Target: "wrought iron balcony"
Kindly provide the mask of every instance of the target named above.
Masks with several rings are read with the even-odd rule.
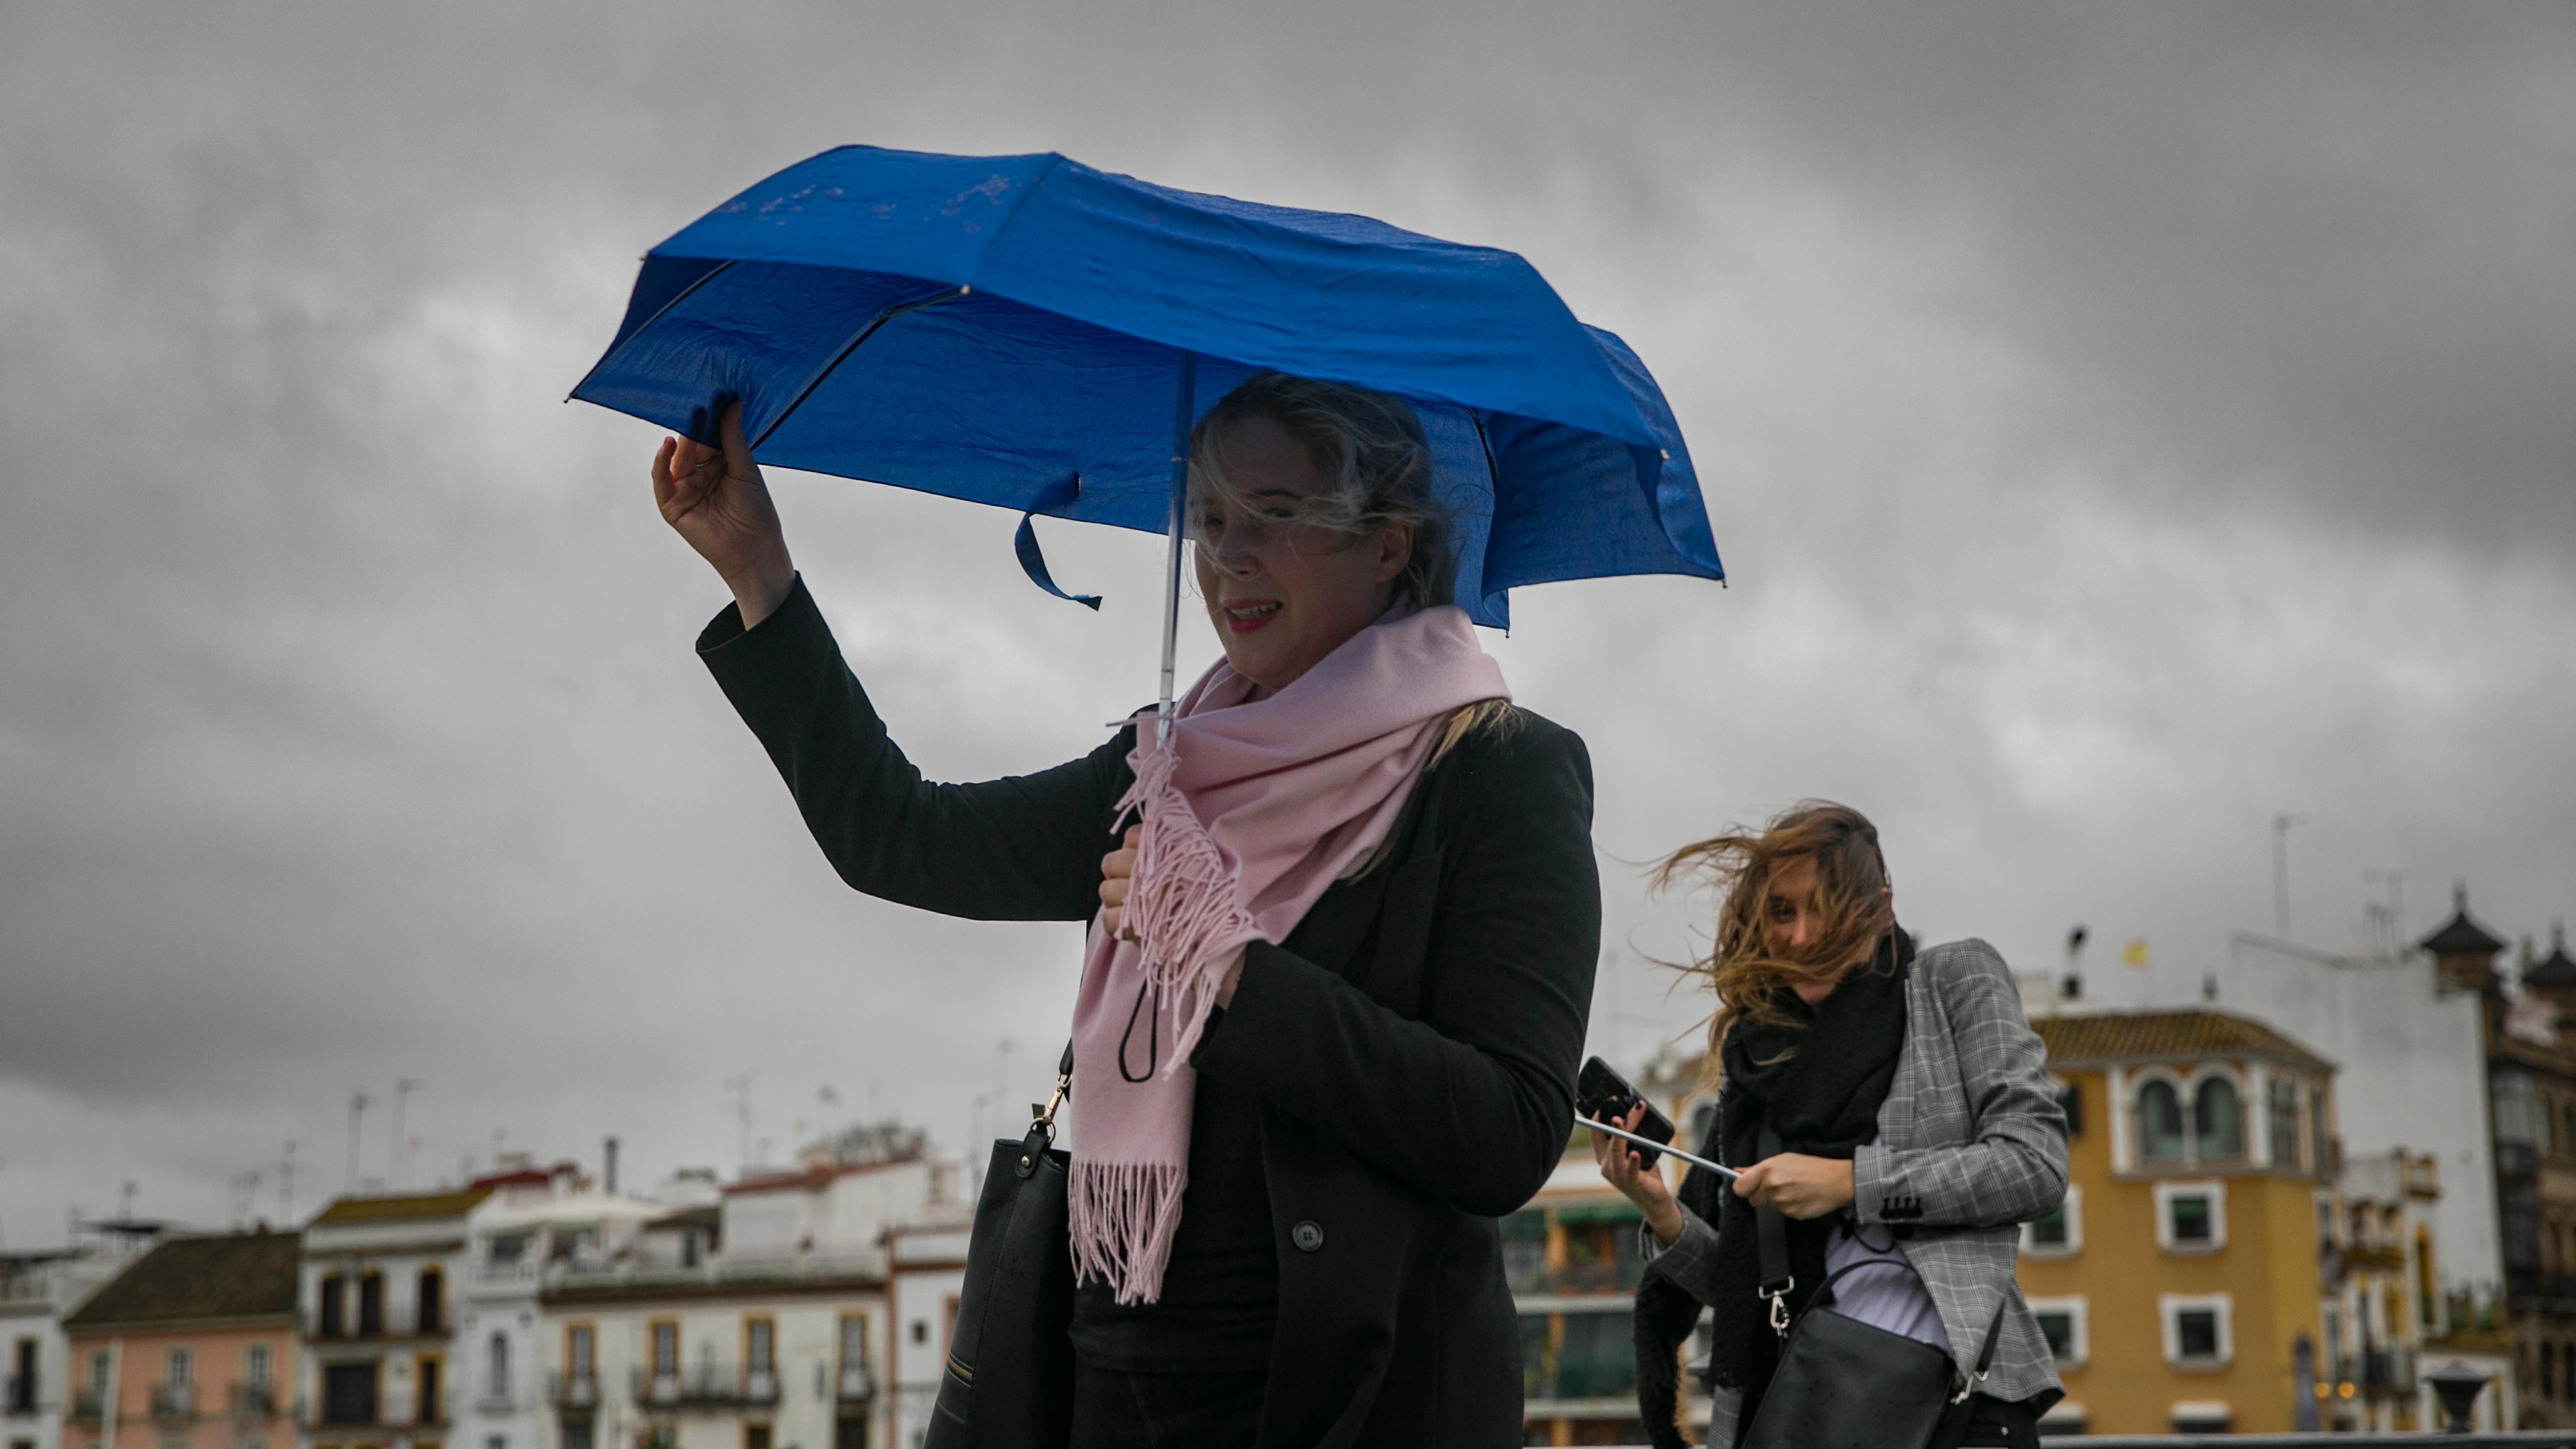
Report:
[[[234,1417],[246,1420],[262,1420],[275,1418],[278,1412],[275,1391],[271,1385],[237,1384],[230,1388],[230,1411]]]
[[[75,1392],[71,1407],[71,1417],[74,1421],[94,1424],[101,1420],[104,1398],[102,1390],[95,1387]]]
[[[595,1372],[582,1371],[570,1373],[556,1373],[550,1376],[549,1400],[560,1412],[585,1413],[597,1408],[599,1401],[599,1385]]]
[[[157,1420],[175,1422],[192,1419],[195,1413],[197,1397],[194,1383],[165,1384],[153,1385],[150,1396],[151,1415]]]
[[[863,1363],[845,1365],[840,1371],[835,1386],[835,1397],[842,1404],[860,1403],[872,1400],[876,1396],[877,1386],[872,1371]]]
[[[707,1409],[769,1407],[777,1404],[781,1398],[778,1374],[771,1368],[743,1368],[730,1364],[704,1362],[686,1369],[662,1373],[637,1371],[633,1388],[638,1403],[648,1408]]]
[[[34,1415],[37,1411],[38,1383],[32,1375],[10,1374],[6,1381],[6,1413],[11,1416]]]

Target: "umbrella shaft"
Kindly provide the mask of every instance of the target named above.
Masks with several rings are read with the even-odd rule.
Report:
[[[1157,743],[1169,736],[1175,690],[1175,671],[1190,433],[1194,417],[1195,353],[1183,352],[1179,358],[1172,454],[1172,470],[1167,507],[1167,560],[1160,676],[1160,705],[1157,722]]]

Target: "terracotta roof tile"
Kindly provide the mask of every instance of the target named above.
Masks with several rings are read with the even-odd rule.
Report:
[[[2258,1021],[2209,1008],[2078,1013],[2037,1017],[2031,1023],[2046,1045],[2051,1066],[2098,1062],[2165,1061],[2217,1058],[2265,1058],[2316,1071],[2332,1071],[2332,1064],[2289,1037]]]
[[[290,1317],[297,1312],[301,1235],[291,1233],[258,1233],[165,1240],[136,1260],[64,1321],[69,1330],[115,1325]]]
[[[430,1194],[341,1198],[311,1220],[307,1227],[439,1219],[460,1217],[487,1198],[493,1190],[490,1186],[480,1186],[460,1191]]]

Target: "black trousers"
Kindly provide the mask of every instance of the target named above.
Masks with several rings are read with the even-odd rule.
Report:
[[[1069,1449],[1249,1449],[1256,1437],[1267,1381],[1267,1369],[1226,1372],[1132,1372],[1099,1368],[1077,1362]]]

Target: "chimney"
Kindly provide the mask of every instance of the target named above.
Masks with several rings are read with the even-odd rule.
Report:
[[[604,1138],[603,1191],[613,1197],[618,1191],[618,1161],[619,1139],[612,1135]]]

